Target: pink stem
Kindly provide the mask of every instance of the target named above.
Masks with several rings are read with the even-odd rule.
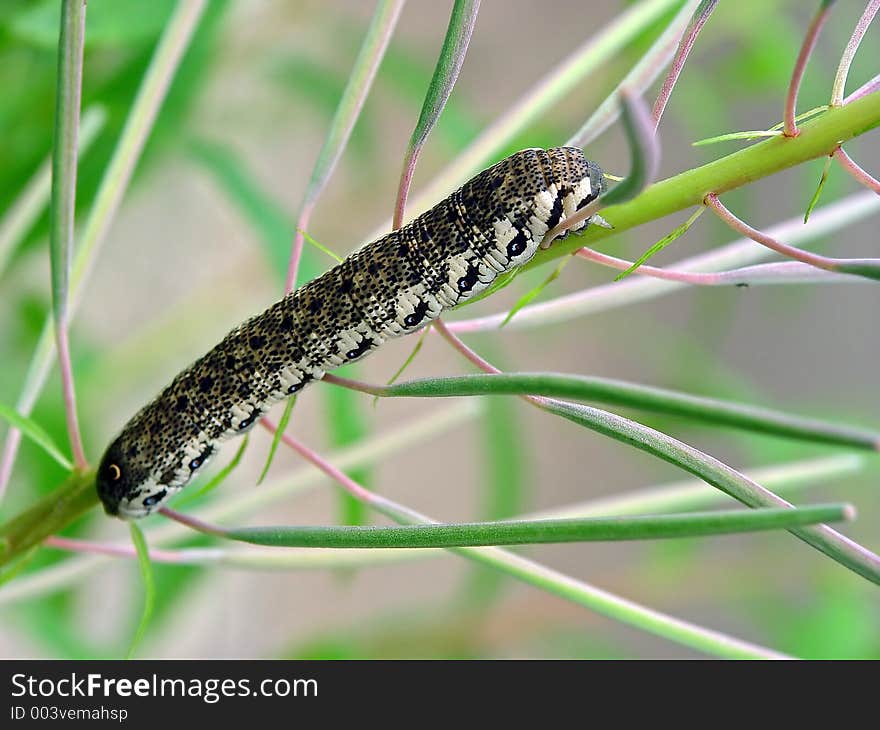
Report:
[[[50,536],[43,542],[46,546],[67,551],[119,557],[136,558],[137,554],[133,546],[97,542],[54,536]],[[149,556],[152,561],[170,563],[183,563],[182,556],[176,551],[149,548]]]
[[[798,93],[808,60],[815,46],[819,34],[830,13],[830,4],[823,4],[811,21],[797,58],[790,82],[785,102],[783,134],[788,137],[796,137],[799,133],[795,119]]]
[[[3,450],[2,461],[0,461],[0,501],[2,499],[12,474],[13,469],[17,452],[21,439],[21,432],[17,429],[9,428]]]
[[[489,374],[501,374],[500,370],[483,358],[469,347],[465,343],[446,327],[447,326],[438,319],[434,321],[434,326],[442,337],[460,353],[471,362],[479,369]],[[548,401],[546,397],[530,395],[522,395],[522,399],[539,408],[543,409]]]
[[[166,507],[161,507],[159,511],[162,515],[200,532],[220,537],[224,537],[227,532],[224,528],[206,522],[187,514],[176,511]]]
[[[879,89],[880,89],[880,74],[878,74],[848,96],[844,98],[842,103],[844,105],[863,97]]]
[[[697,19],[686,31],[681,39],[670,69],[666,77],[653,107],[652,114],[655,133],[659,124],[675,85],[693,47],[697,36],[714,9],[718,1],[710,3]]]
[[[703,286],[741,285],[755,283],[775,283],[787,281],[837,281],[850,280],[849,276],[817,269],[801,262],[779,262],[720,271],[704,273],[654,267],[647,265],[642,265],[632,273],[663,280]],[[592,262],[618,270],[626,270],[632,267],[632,262],[607,255],[585,247],[578,251],[576,255]]]
[[[380,512],[394,518],[399,516],[402,511],[411,519],[417,521],[423,519],[418,513],[370,491],[362,486],[310,448],[290,435],[286,433],[281,436],[282,442],[339,484],[355,498],[371,506]],[[277,426],[267,419],[263,419],[260,424],[272,433],[277,432]]]
[[[417,146],[412,148],[408,153],[402,170],[395,207],[393,215],[392,229],[396,230],[401,227],[404,218],[405,208],[414,173],[414,171],[421,148],[421,146]]]
[[[452,332],[448,328],[444,322],[438,318],[433,323],[434,327],[445,340],[455,349],[479,369],[487,373],[494,374],[498,374],[502,372],[470,348],[459,338]]]
[[[551,246],[552,242],[570,228],[592,216],[602,209],[603,205],[602,197],[593,200],[585,206],[577,211],[571,216],[562,220],[553,228],[545,234],[540,244],[540,249],[547,249]]]
[[[838,147],[832,155],[840,164],[856,181],[880,195],[880,182],[857,164],[848,155],[841,147]]]
[[[290,293],[296,286],[297,275],[303,247],[304,243],[304,236],[302,231],[307,229],[310,218],[316,202],[310,200],[303,203],[297,223],[295,234],[291,249],[285,286],[285,294]]]
[[[62,384],[67,428],[73,454],[75,467],[80,470],[88,469],[88,462],[85,456],[77,417],[76,396],[69,350],[68,330],[66,321],[56,322],[56,339]]]
[[[361,381],[346,378],[327,373],[322,377],[322,382],[329,383],[371,395],[380,396],[386,390],[385,386],[371,384]]]
[[[841,58],[833,85],[830,106],[842,105],[849,68],[868,27],[880,8],[880,0],[869,0],[866,8],[859,20]]]
[[[683,272],[664,269],[643,264],[633,273],[651,276],[655,278],[696,284],[713,282],[717,279],[718,273],[707,273]],[[598,264],[618,270],[627,270],[634,266],[632,262],[605,254],[584,246],[577,251],[575,255]]]
[[[724,276],[733,272],[712,272],[708,273],[690,272],[666,269],[643,264],[633,273],[660,279],[698,285],[715,285],[724,282]],[[634,266],[632,262],[601,253],[587,247],[583,247],[575,253],[579,257],[618,270],[627,270]]]
[[[822,269],[834,271],[841,261],[837,259],[832,259],[785,244],[753,228],[738,218],[722,204],[715,193],[710,193],[705,199],[705,203],[726,223],[734,230],[739,232],[757,242],[785,256]]]

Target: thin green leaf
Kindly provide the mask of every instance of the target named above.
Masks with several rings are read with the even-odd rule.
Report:
[[[257,485],[260,485],[264,480],[268,472],[282,437],[289,423],[293,408],[297,399],[295,395],[287,400],[284,410],[274,433],[265,464],[257,481]]]
[[[693,224],[705,210],[705,206],[701,206],[682,224],[653,245],[634,262],[632,266],[627,269],[616,276],[614,282],[619,281],[633,273],[643,264],[670,244],[688,231]]]
[[[795,122],[801,122],[818,115],[821,113],[826,111],[830,108],[829,105],[820,105],[804,112],[795,117]],[[783,129],[785,122],[781,121],[770,128],[770,131],[779,130]]]
[[[821,175],[815,191],[806,209],[804,217],[804,223],[807,223],[812,212],[818,202],[828,178],[830,168],[833,160],[833,156],[828,156],[825,160],[822,173]]]
[[[443,524],[394,525],[385,527],[365,526],[291,526],[239,528],[223,532],[227,538],[259,545],[291,547],[348,548],[392,548],[399,549],[469,547],[526,544],[683,538],[777,529],[789,529],[799,526],[852,519],[854,512],[849,504],[829,504],[803,507],[728,511],[656,516],[577,518],[558,520],[528,520]]]
[[[567,257],[561,261],[550,275],[535,287],[530,290],[520,297],[510,310],[500,326],[503,327],[510,321],[517,312],[540,295],[543,290],[550,284],[557,279],[567,264],[571,261],[571,257]]]
[[[296,230],[301,233],[307,242],[308,242],[323,253],[332,258],[339,263],[343,262],[344,259],[334,252],[320,243],[304,230],[300,229]]]
[[[587,406],[554,400],[546,400],[541,406],[544,410],[651,454],[697,476],[750,507],[792,507],[788,503],[717,459],[661,432],[617,415]],[[790,528],[793,534],[847,568],[876,584],[880,584],[880,557],[825,525]]]
[[[405,108],[413,108],[421,102],[425,95],[426,79],[430,78],[432,72],[430,64],[426,64],[423,49],[415,46],[408,47],[403,44],[393,44],[387,50],[383,64],[385,72],[383,81],[388,91],[398,97]],[[467,99],[449,98],[433,132],[434,139],[442,144],[444,150],[450,154],[456,154],[475,139],[484,123],[480,118],[480,114]]]
[[[177,504],[183,505],[200,498],[206,495],[218,487],[232,472],[239,465],[249,441],[250,434],[245,434],[243,439],[232,460],[221,469],[201,488],[191,493],[184,493],[178,501]]]
[[[727,141],[743,139],[749,140],[761,137],[772,137],[783,136],[782,130],[751,130],[747,131],[733,132],[699,140],[692,143],[692,146],[703,146],[717,143]]]
[[[378,388],[371,392],[381,397],[438,397],[509,394],[524,395],[528,394],[603,403],[687,418],[713,425],[726,426],[750,431],[812,442],[847,446],[874,451],[880,450],[880,433],[792,415],[762,407],[705,397],[613,379],[554,373],[504,373],[500,374],[477,374],[449,377],[421,379]]]
[[[427,91],[422,105],[419,117],[410,139],[404,160],[394,217],[394,228],[399,227],[402,221],[405,205],[417,160],[428,136],[440,117],[461,70],[480,6],[480,0],[455,0],[443,44]]]
[[[131,659],[143,639],[153,613],[156,595],[154,577],[148,548],[143,534],[135,521],[130,521],[129,525],[132,542],[136,551],[140,570],[144,584],[144,605],[142,613],[137,629],[129,647],[126,658]]]
[[[67,458],[45,430],[34,421],[20,414],[5,404],[0,403],[0,417],[5,420],[39,446],[59,464],[67,470],[71,470],[73,466],[72,462]]]
[[[410,139],[410,149],[420,148],[436,123],[451,93],[463,63],[479,9],[480,0],[455,0],[441,51],[421,109],[419,118]]]
[[[56,87],[56,102],[49,226],[49,246],[52,292],[52,312],[56,346],[61,374],[63,399],[68,434],[76,467],[85,467],[87,463],[83,448],[77,416],[76,397],[68,340],[69,297],[71,262],[73,252],[78,152],[78,134],[81,99],[86,3],[81,0],[62,0]]]
[[[53,313],[57,326],[66,327],[69,280],[74,238],[74,224],[79,121],[86,6],[82,0],[62,0],[61,13],[61,28],[58,49],[58,67],[50,213],[50,254]]]
[[[521,519],[536,519],[628,515],[702,509],[726,502],[726,496],[701,481],[694,479],[654,486],[525,516]],[[188,564],[216,563],[248,566],[261,569],[352,567],[360,563],[379,562],[437,555],[429,551],[419,556],[407,551],[366,551],[289,551],[259,550],[243,552],[212,549],[206,553],[201,549],[177,551],[178,562]],[[818,485],[853,474],[866,467],[865,459],[859,455],[845,454],[774,465],[748,472],[750,477],[781,493]],[[82,579],[105,562],[92,555],[81,555],[33,573],[0,591],[0,605],[7,605],[50,594]],[[178,523],[168,523],[158,530],[151,529],[147,535],[154,541],[173,539],[177,542],[191,537]],[[230,514],[226,518],[242,517],[241,513]]]
[[[854,259],[850,261],[843,259],[838,259],[834,266],[834,272],[855,275],[875,280],[880,280],[880,262],[876,259]]]
[[[692,143],[692,146],[702,146],[731,140],[744,139],[748,140],[763,137],[783,136],[782,129],[785,125],[784,121],[778,123],[767,130],[763,130],[743,131],[728,133],[700,140]],[[818,115],[828,109],[828,105],[822,105],[804,112],[794,118],[796,122],[804,121]]]

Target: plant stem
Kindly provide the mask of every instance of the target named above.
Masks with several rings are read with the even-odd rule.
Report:
[[[857,164],[840,146],[832,155],[849,175],[850,174],[856,181],[880,195],[880,182]]]
[[[572,601],[602,614],[695,649],[720,656],[750,658],[785,658],[782,654],[669,616],[614,595],[517,555],[496,547],[450,548],[452,552],[488,565],[539,588]],[[288,436],[285,441],[354,496],[365,501],[399,523],[435,523],[431,518],[371,492],[350,479],[339,469],[309,448]]]
[[[633,200],[604,209],[602,214],[614,227],[613,231],[591,225],[584,233],[578,232],[545,250],[540,250],[524,268],[530,269],[569,254],[583,245],[586,239],[591,244],[676,212],[701,205],[709,193],[721,194],[809,160],[830,155],[842,143],[880,126],[880,94],[872,94],[844,106],[830,109],[822,115],[804,124],[796,138],[773,137],[714,161],[651,185]]]
[[[789,85],[785,101],[783,130],[786,137],[795,137],[799,134],[796,121],[796,110],[798,93],[808,60],[814,48],[821,30],[829,16],[831,3],[822,2],[810,24],[799,52]]]
[[[669,71],[664,81],[652,110],[655,133],[659,125],[663,114],[675,85],[694,45],[697,35],[708,20],[717,4],[717,0],[704,0],[701,6],[697,8],[689,26],[681,38]]]
[[[829,271],[863,275],[869,278],[880,279],[880,259],[847,259],[827,257],[790,246],[750,226],[736,216],[720,202],[716,194],[712,193],[706,196],[706,204],[722,220],[734,230],[771,249],[782,255],[812,266]]]
[[[854,57],[869,25],[880,8],[880,0],[869,0],[865,10],[860,18],[842,55],[832,88],[830,106],[842,105],[848,73]]]
[[[0,565],[8,564],[12,559],[36,545],[40,544],[49,536],[61,530],[83,514],[97,505],[99,500],[94,485],[94,471],[84,472],[74,471],[61,486],[54,490],[24,512],[0,526]]]
[[[751,286],[765,284],[835,283],[851,283],[865,280],[861,277],[818,269],[800,262],[780,262],[715,272],[705,273],[658,267],[643,264],[632,272],[636,275],[699,286]],[[576,252],[578,257],[622,272],[635,267],[634,262],[604,254],[587,247],[583,247]]]
[[[79,122],[85,25],[85,0],[62,0],[56,87],[56,106],[50,215],[50,244],[54,330],[61,375],[66,423],[76,468],[83,469],[87,467],[77,416],[75,389],[69,351],[68,330],[68,305],[70,274],[74,237]]]
[[[643,278],[600,285],[525,307],[506,325],[506,329],[522,329],[558,323],[612,309],[649,300],[684,288],[685,283]],[[880,209],[880,199],[871,192],[855,194],[819,209],[810,218],[809,224],[805,225],[802,215],[774,225],[767,232],[775,238],[783,238],[796,242],[813,241],[877,213]],[[744,265],[769,257],[771,250],[759,245],[749,238],[742,238],[711,251],[681,260],[673,265],[674,269],[692,272],[711,272]],[[507,311],[470,319],[460,320],[449,323],[449,330],[458,333],[497,330],[508,317]]]
[[[402,225],[406,203],[416,163],[427,138],[440,116],[451,93],[462,67],[480,6],[480,0],[455,0],[443,45],[421,109],[419,118],[410,139],[404,159],[393,216],[392,228],[396,230]]]

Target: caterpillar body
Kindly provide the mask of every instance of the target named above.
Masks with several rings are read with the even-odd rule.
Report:
[[[442,201],[406,225],[357,250],[339,264],[231,331],[220,343],[178,375],[154,400],[139,411],[108,447],[97,471],[97,490],[107,513],[128,519],[146,516],[188,483],[216,453],[222,441],[248,431],[273,404],[297,392],[329,370],[367,355],[388,339],[418,331],[444,311],[481,292],[501,274],[530,261],[547,231],[598,196],[604,189],[602,170],[575,147],[521,150],[480,173]],[[589,219],[573,227],[575,231],[589,224]]]

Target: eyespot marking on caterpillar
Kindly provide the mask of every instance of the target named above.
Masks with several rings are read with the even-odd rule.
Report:
[[[278,401],[296,393],[331,369],[369,354],[387,339],[415,332],[447,310],[485,290],[500,275],[529,261],[550,229],[601,194],[605,185],[602,170],[577,148],[524,149],[485,170],[405,226],[361,248],[333,268],[232,330],[219,344],[175,378],[153,401],[139,411],[125,426],[104,453],[97,475],[97,490],[107,513],[129,519],[146,516],[187,484],[225,440],[247,431]],[[595,215],[571,228],[579,230],[602,219]]]

